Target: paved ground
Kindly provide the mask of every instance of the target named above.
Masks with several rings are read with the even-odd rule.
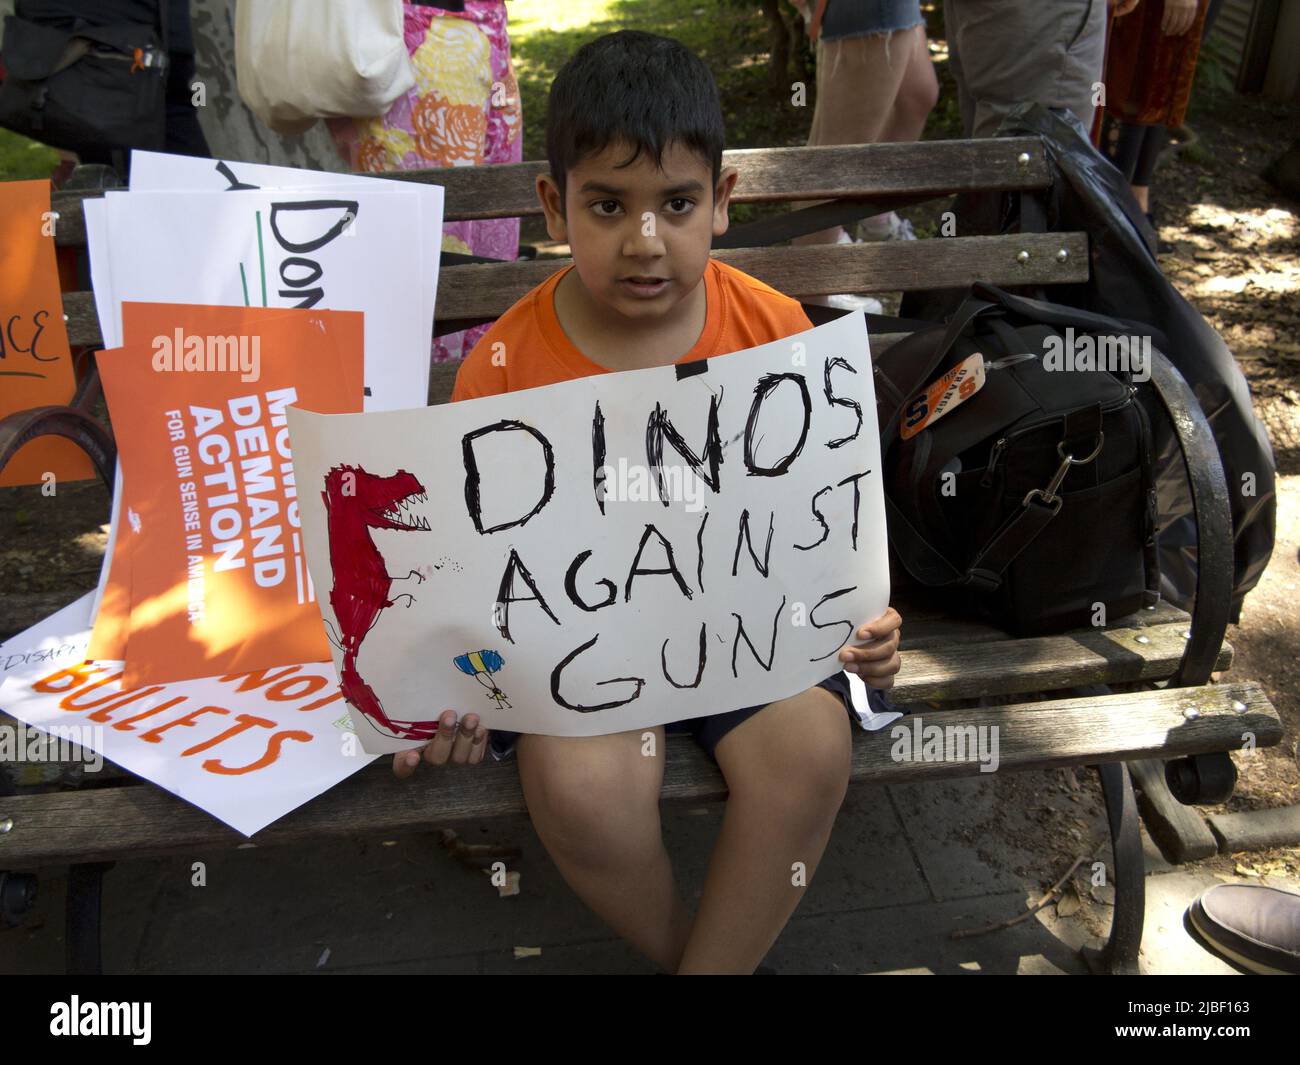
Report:
[[[120,865],[106,877],[104,965],[107,972],[241,972],[650,973],[655,970],[591,915],[558,875],[526,819],[457,826],[464,841],[519,847],[520,857],[507,863],[521,872],[520,895],[501,898],[484,873],[460,863],[432,836],[214,854]],[[1052,905],[1013,928],[954,942],[953,929],[984,926],[1015,916],[1055,878],[1020,873],[1035,855],[988,828],[1021,815],[1001,808],[997,781],[971,780],[851,790],[820,871],[767,961],[784,973],[1086,973],[1075,949],[1089,938],[1088,921],[1057,915]],[[1202,949],[1184,931],[1183,914],[1196,893],[1221,879],[1203,867],[1173,868],[1164,863],[1148,840],[1148,887],[1143,969],[1150,974],[1234,972]],[[24,928],[0,931],[0,973],[62,972],[64,883],[58,869],[41,878],[41,899]],[[722,806],[664,810],[666,840],[688,900],[699,892]],[[1058,776],[1016,773],[1022,787],[1055,791]],[[191,885],[194,860],[206,863],[206,887]],[[540,954],[516,958],[516,947],[540,948]]]

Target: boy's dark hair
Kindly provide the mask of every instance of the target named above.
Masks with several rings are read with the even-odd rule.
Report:
[[[567,172],[583,159],[618,141],[627,141],[635,150],[620,166],[632,165],[644,150],[660,167],[664,150],[675,140],[711,161],[714,187],[720,175],[725,132],[719,95],[712,73],[702,60],[677,40],[639,31],[627,30],[603,36],[582,46],[564,65],[552,83],[547,104],[546,145],[550,168],[564,205]]]

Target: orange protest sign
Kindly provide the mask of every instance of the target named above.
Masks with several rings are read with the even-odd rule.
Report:
[[[118,544],[96,627],[96,655],[126,635],[124,685],[133,687],[326,659],[330,657],[304,556],[292,462],[284,412],[290,404],[329,414],[362,410],[362,315],[354,312],[128,303],[123,305],[124,348],[99,354],[100,371],[117,436],[124,486]],[[128,588],[129,618],[122,624],[123,587]]]
[[[74,396],[75,378],[63,315],[53,236],[57,222],[51,210],[49,181],[0,182],[0,417],[39,406],[67,404]],[[46,436],[24,446],[0,474],[0,487],[27,484],[56,484],[60,480],[82,480],[96,476],[90,460],[71,440]]]

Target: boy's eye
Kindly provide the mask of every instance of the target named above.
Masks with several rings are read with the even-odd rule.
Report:
[[[670,207],[674,207],[674,205],[681,205],[680,208],[674,209],[673,213],[682,214],[689,212],[694,207],[694,201],[684,197],[679,197],[668,201]]]
[[[597,214],[604,217],[611,217],[616,213],[620,206],[618,200],[605,200],[596,202],[591,205]],[[611,208],[610,210],[601,210],[606,207]]]

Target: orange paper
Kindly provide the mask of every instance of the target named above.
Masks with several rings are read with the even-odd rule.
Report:
[[[75,393],[75,379],[63,313],[53,235],[57,222],[51,211],[49,181],[0,182],[0,417],[39,406],[68,404]],[[84,480],[96,476],[92,462],[76,444],[62,437],[43,437],[24,446],[0,474],[0,486]]]
[[[124,487],[117,546],[96,625],[95,654],[117,650],[126,663],[123,683],[129,688],[329,658],[302,545],[284,409],[291,404],[328,414],[362,410],[362,314],[354,312],[127,303],[123,305],[124,348],[99,355],[100,370],[117,437]]]

